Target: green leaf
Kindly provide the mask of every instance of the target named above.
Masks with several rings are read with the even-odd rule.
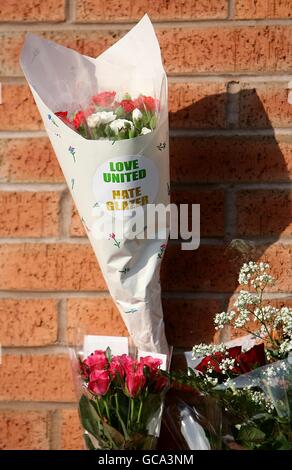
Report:
[[[111,362],[112,359],[112,355],[110,347],[107,347],[106,352],[106,356],[108,360],[108,362]]]
[[[85,430],[86,430],[94,436],[96,437],[99,436],[101,424],[100,419],[93,405],[92,406],[90,400],[87,396],[83,395],[82,396],[79,402],[79,407],[81,423]]]
[[[248,425],[241,426],[241,427],[238,434],[238,438],[240,441],[249,442],[254,443],[252,442],[258,443],[264,440],[266,436],[265,433],[258,428],[252,425]]]

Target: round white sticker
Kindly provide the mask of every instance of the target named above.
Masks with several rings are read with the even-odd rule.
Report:
[[[99,166],[94,176],[93,185],[93,189],[97,204],[104,204],[106,209],[111,212],[115,211],[115,215],[122,214],[126,215],[131,213],[134,209],[142,207],[154,202],[158,193],[159,181],[159,175],[156,166],[153,161],[143,155],[119,156],[109,160]]]

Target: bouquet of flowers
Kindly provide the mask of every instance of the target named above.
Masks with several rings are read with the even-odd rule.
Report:
[[[168,354],[169,350],[165,335],[159,278],[160,267],[169,232],[169,221],[160,222],[159,227],[147,220],[147,207],[151,204],[168,205],[170,201],[169,184],[169,172],[167,80],[162,63],[159,45],[152,25],[147,15],[122,38],[97,58],[91,58],[31,34],[27,34],[21,57],[21,64],[71,193],[111,295],[119,310],[135,345],[141,351]]]
[[[123,94],[120,100],[115,91],[104,91],[93,96],[87,106],[84,110],[78,110],[71,115],[66,111],[60,111],[55,113],[61,120],[85,138],[90,139],[100,139],[113,141],[133,138],[142,135],[148,134],[156,128],[159,108],[159,100],[149,96],[140,95],[134,99],[127,93]]]
[[[106,351],[100,350],[95,351],[84,360],[80,362],[80,373],[83,386],[83,392],[79,402],[79,410],[81,422],[85,431],[84,437],[88,449],[150,449],[155,448],[156,438],[158,436],[161,416],[163,396],[168,386],[168,377],[160,370],[161,360],[149,356],[143,357],[138,360],[128,355],[112,355],[109,347]]]
[[[292,348],[292,309],[285,306],[278,308],[267,303],[264,299],[265,289],[276,281],[270,274],[270,266],[266,263],[249,262],[242,266],[239,276],[239,282],[244,289],[240,291],[232,310],[217,314],[214,321],[217,331],[229,327],[246,334],[241,339],[233,341],[233,344],[199,344],[192,349],[195,362],[194,368],[189,368],[187,375],[183,373],[174,374],[175,379],[192,387],[204,397],[213,397],[222,408],[223,438],[223,444],[229,448],[235,445],[250,449],[272,449],[281,450],[292,449],[291,413],[292,409],[292,358],[288,356]]]

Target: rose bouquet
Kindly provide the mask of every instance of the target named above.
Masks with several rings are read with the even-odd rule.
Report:
[[[163,361],[149,356],[143,357],[138,360],[126,354],[112,356],[109,347],[106,351],[98,350],[94,352],[84,360],[80,362],[80,374],[83,386],[83,392],[79,401],[79,410],[81,422],[85,431],[84,437],[88,449],[154,449],[159,429],[162,407],[163,396],[168,386],[168,377],[159,369]]]
[[[28,82],[83,224],[112,297],[123,318],[133,342],[140,351],[153,352],[168,354],[169,350],[165,335],[159,276],[161,263],[169,232],[169,221],[165,220],[157,226],[148,220],[147,209],[150,204],[167,206],[170,202],[169,185],[169,172],[167,80],[162,63],[158,41],[149,18],[146,14],[123,38],[96,58],[86,56],[31,34],[27,34],[21,57],[21,65]]]
[[[210,345],[202,344],[193,347],[194,367],[188,369],[188,374],[179,373],[173,377],[179,382],[187,384],[198,392],[202,399],[211,397],[221,406],[223,431],[222,438],[223,445],[229,447],[240,446],[250,449],[274,449],[281,450],[292,449],[291,413],[292,409],[292,358],[288,356],[292,348],[292,309],[285,306],[279,308],[268,304],[264,297],[265,289],[276,281],[270,274],[269,264],[249,262],[243,265],[239,275],[239,283],[244,287],[239,293],[232,310],[217,314],[214,321],[217,331],[229,327],[246,335],[228,344],[223,343]]]

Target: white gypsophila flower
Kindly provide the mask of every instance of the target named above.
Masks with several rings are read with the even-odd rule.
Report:
[[[222,359],[219,365],[219,367],[223,374],[226,374],[228,371],[233,369],[235,364],[235,359],[229,358],[224,358],[226,359]]]
[[[269,305],[265,306],[261,306],[260,308],[255,308],[254,313],[254,314],[260,322],[261,321],[268,321],[275,317],[278,313],[279,311],[278,309]]]
[[[274,406],[270,399],[266,396],[264,392],[258,391],[249,390],[245,389],[248,393],[249,396],[253,402],[261,406],[265,406],[265,407],[270,414],[274,409]]]
[[[234,328],[242,328],[250,320],[249,315],[250,312],[246,309],[241,309],[239,312],[239,313],[233,324]]]
[[[115,134],[117,134],[121,131],[126,129],[129,128],[132,130],[134,127],[133,123],[131,121],[124,119],[117,119],[112,122],[111,122],[109,126],[113,132],[114,130]]]
[[[87,123],[89,127],[93,128],[102,124],[107,124],[115,120],[116,119],[116,115],[111,111],[109,112],[105,111],[101,111],[93,114],[87,117]]]
[[[219,352],[224,352],[226,351],[226,347],[227,346],[222,343],[215,345],[211,344],[209,345],[201,343],[202,344],[196,345],[194,346],[192,352],[193,357],[203,357],[214,354],[214,353]]]
[[[146,127],[143,127],[141,131],[141,135],[145,135],[151,132],[151,130]]]
[[[292,336],[292,308],[284,307],[278,310],[278,311],[274,321],[274,327],[276,328],[279,326],[281,326],[283,330],[283,333],[291,338]]]
[[[237,298],[234,303],[234,304],[240,311],[245,309],[247,305],[255,305],[260,304],[260,297],[259,295],[255,293],[251,293],[247,291],[241,290]]]
[[[238,280],[241,285],[246,285],[250,282],[251,282],[252,277],[257,273],[258,277],[263,276],[262,280],[258,279],[257,282],[269,282],[272,278],[264,271],[269,271],[270,267],[268,263],[261,262],[258,264],[254,262],[250,261],[249,263],[244,263],[240,271]],[[252,283],[256,282],[253,279]]]
[[[216,330],[223,329],[225,325],[228,325],[234,318],[236,314],[236,312],[232,311],[228,312],[222,312],[215,315],[214,324],[216,325],[215,328]]]
[[[279,350],[281,355],[282,354],[288,354],[291,350],[292,352],[292,340],[290,339],[288,339],[281,343]]]
[[[133,121],[137,120],[137,121],[141,119],[143,115],[141,111],[137,108],[136,108],[132,111],[132,115]]]

